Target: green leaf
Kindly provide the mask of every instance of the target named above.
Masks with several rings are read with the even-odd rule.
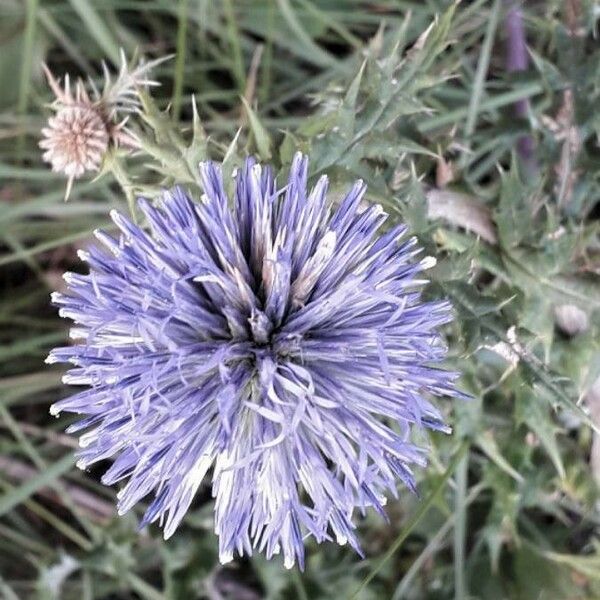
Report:
[[[572,579],[569,570],[562,568],[559,562],[552,563],[544,554],[537,552],[529,543],[516,550],[514,561],[515,574],[514,579],[514,591],[512,597],[518,600],[529,600],[533,598],[576,598]]]
[[[596,580],[600,580],[600,555],[596,546],[593,554],[582,556],[561,553],[552,551],[542,550],[538,550],[539,554],[557,565],[563,565],[575,570],[589,578]]]
[[[528,191],[519,179],[518,171],[513,158],[513,164],[509,173],[501,173],[501,186],[499,203],[495,213],[495,218],[500,242],[504,248],[511,248],[520,244],[531,232],[531,204]]]
[[[516,390],[515,418],[518,423],[524,423],[535,433],[546,450],[555,467],[558,474],[561,479],[565,479],[565,470],[560,450],[556,438],[556,434],[558,430],[549,413],[548,405],[542,403],[538,394],[526,387],[521,387]]]
[[[585,309],[594,308],[600,308],[600,278],[595,275],[552,274],[545,257],[526,249],[517,248],[510,251],[503,252],[502,258],[510,279],[517,286],[528,296],[542,296],[555,303],[572,303]]]
[[[252,109],[245,98],[241,97],[242,102],[249,120],[250,127],[253,134],[260,158],[264,160],[269,160],[271,157],[271,140],[268,132],[261,122],[256,114]]]
[[[418,178],[413,167],[411,174],[410,179],[403,190],[403,198],[401,206],[402,216],[405,223],[409,226],[410,232],[417,235],[422,233],[428,229],[429,225],[427,217],[427,202],[422,183]]]
[[[458,304],[458,307],[467,309],[467,313],[472,317],[480,318],[484,316],[497,314],[505,306],[513,300],[512,297],[504,299],[491,295],[482,294],[477,288],[461,281],[450,281],[442,283],[444,288]]]
[[[484,453],[503,471],[520,483],[523,482],[523,478],[503,456],[497,443],[492,430],[482,431],[475,439],[475,442]]]

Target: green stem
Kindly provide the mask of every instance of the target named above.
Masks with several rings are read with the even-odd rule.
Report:
[[[310,600],[305,589],[299,570],[295,567],[291,572],[292,577],[295,589],[297,594],[298,600]]]
[[[17,114],[21,117],[26,113],[29,99],[29,94],[31,82],[33,58],[33,48],[35,43],[38,7],[38,0],[27,0],[26,5],[26,20],[23,45],[22,61],[20,71],[19,93],[17,107]],[[17,162],[22,162],[25,142],[24,133],[22,133],[17,140],[17,147],[16,152],[17,158]]]
[[[184,71],[187,49],[186,39],[188,19],[188,0],[179,0],[178,22],[178,26],[176,46],[176,58],[174,80],[173,103],[173,115],[175,120],[179,120],[181,112],[182,98],[184,75]]]
[[[456,521],[454,531],[454,565],[455,587],[455,600],[463,600],[468,597],[467,594],[465,576],[465,552],[466,530],[466,500],[468,468],[468,454],[465,454],[461,459],[457,467],[456,480],[455,507],[455,515]]]
[[[411,518],[405,527],[385,554],[371,570],[359,587],[350,598],[350,600],[356,599],[359,595],[398,550],[409,535],[427,513],[443,490],[451,476],[457,467],[468,447],[468,443],[465,440],[458,449],[446,470],[427,498],[420,504],[418,509]]]
[[[229,39],[229,43],[233,56],[233,74],[238,87],[239,93],[242,95],[245,87],[245,70],[242,52],[240,42],[240,33],[236,23],[232,0],[224,0],[223,4],[227,25],[227,34]]]

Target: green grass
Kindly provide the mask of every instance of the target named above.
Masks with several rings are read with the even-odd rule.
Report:
[[[5,0],[0,6],[0,596],[12,599],[297,599],[600,598],[598,491],[590,452],[600,412],[588,391],[600,373],[599,319],[600,285],[599,203],[600,199],[600,53],[595,36],[598,16],[589,0],[530,2],[525,21],[532,64],[525,74],[507,74],[504,56],[506,3],[498,0],[462,1],[449,16],[449,1],[269,0],[211,2],[207,0]],[[94,229],[108,226],[109,209],[129,210],[122,183],[138,189],[164,181],[149,165],[175,169],[193,187],[195,162],[205,155],[224,160],[229,170],[248,152],[268,157],[283,171],[296,147],[311,153],[313,174],[327,172],[334,194],[359,176],[369,183],[369,200],[381,202],[394,219],[403,220],[437,262],[427,294],[448,296],[458,317],[447,330],[451,365],[462,372],[461,387],[474,396],[470,402],[437,401],[453,428],[453,435],[421,435],[417,440],[430,447],[430,466],[418,472],[419,498],[404,491],[388,504],[389,524],[370,513],[358,525],[366,559],[333,544],[308,543],[306,571],[286,571],[280,561],[259,557],[219,566],[210,502],[197,502],[174,538],[163,542],[159,529],[136,530],[141,510],[121,518],[110,512],[117,490],[99,484],[100,471],[75,470],[72,444],[63,432],[70,420],[49,417],[48,406],[69,392],[60,382],[61,370],[43,363],[50,348],[67,340],[66,325],[49,305],[49,293],[61,285],[60,273],[80,267],[75,251],[89,242]],[[175,58],[156,68],[155,104],[177,118],[168,155],[154,136],[162,122],[157,112],[144,130],[148,156],[121,158],[120,183],[112,174],[76,182],[69,203],[63,202],[64,180],[46,168],[37,145],[51,99],[40,66],[45,60],[56,74],[88,75],[100,83],[102,59],[115,69],[120,48],[154,58],[175,52]],[[554,309],[566,303],[580,307],[589,318],[586,330],[570,336],[557,326]],[[515,147],[520,136],[534,136],[537,173],[525,172]],[[526,98],[530,117],[517,120],[513,105]],[[193,93],[202,127],[192,141]],[[427,40],[414,43],[435,18],[438,23]],[[483,226],[494,233],[486,242],[473,233]],[[441,190],[445,204],[430,218]]]

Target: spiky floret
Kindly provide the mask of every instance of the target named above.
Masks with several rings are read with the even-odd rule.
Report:
[[[173,534],[210,469],[221,560],[258,549],[269,557],[281,551],[287,567],[304,561],[303,537],[311,535],[319,542],[333,538],[359,549],[352,515],[371,506],[383,514],[386,493],[397,495],[397,478],[413,489],[412,465],[425,465],[426,452],[409,441],[412,425],[448,431],[428,395],[458,395],[453,384],[456,375],[438,368],[446,352],[437,329],[451,318],[448,303],[420,301],[421,273],[432,261],[416,260],[419,250],[414,239],[404,239],[404,225],[378,233],[387,216],[379,205],[364,204],[365,185],[358,181],[337,207],[328,202],[326,176],[307,191],[307,158],[295,156],[286,187],[278,189],[269,169],[249,159],[235,177],[236,195],[230,209],[218,164],[201,164],[204,194],[197,204],[179,187],[165,194],[160,207],[139,201],[152,231],[147,233],[116,212],[112,216],[122,235],[118,240],[98,231],[97,236],[107,250],[94,247],[82,256],[90,266],[90,275],[66,274],[69,293],[53,295],[62,315],[76,322],[71,334],[79,344],[53,350],[48,362],[71,362],[75,367],[63,377],[66,383],[90,388],[53,405],[52,412],[68,411],[84,417],[69,430],[81,432],[80,468],[108,458],[116,459],[102,479],[107,484],[129,480],[119,493],[119,512],[126,512],[147,495],[155,495],[142,523],[160,521],[167,537]]]

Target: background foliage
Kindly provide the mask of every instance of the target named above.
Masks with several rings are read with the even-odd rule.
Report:
[[[531,66],[525,73],[508,73],[505,62],[507,1],[478,0],[450,6],[449,1],[209,0],[1,0],[0,19],[0,596],[7,598],[231,599],[420,598],[600,598],[599,510],[596,479],[600,478],[600,445],[593,449],[600,416],[599,320],[600,56],[596,30],[600,7],[591,1],[527,1],[525,19]],[[108,209],[127,210],[127,200],[173,178],[196,187],[195,163],[203,156],[223,160],[230,171],[250,152],[285,169],[296,148],[311,153],[313,176],[326,172],[339,195],[358,176],[368,181],[370,200],[382,203],[394,219],[405,220],[437,262],[428,294],[449,296],[456,308],[457,322],[447,330],[452,364],[463,372],[462,386],[474,399],[463,403],[441,402],[455,433],[419,440],[431,447],[431,466],[419,473],[419,497],[406,493],[388,505],[389,524],[370,514],[360,525],[366,560],[332,544],[309,546],[306,572],[289,571],[260,557],[219,566],[208,494],[201,494],[177,535],[165,544],[156,528],[137,532],[138,514],[116,519],[113,490],[100,486],[97,469],[85,474],[74,469],[73,440],[61,433],[69,419],[51,420],[47,407],[64,393],[59,370],[42,364],[49,349],[65,339],[65,327],[48,303],[49,291],[60,288],[62,271],[79,268],[75,253],[98,227],[108,227]],[[117,66],[119,48],[153,57],[176,53],[155,72],[162,85],[146,102],[145,121],[137,127],[146,151],[137,157],[116,152],[107,159],[105,176],[76,183],[68,203],[63,203],[64,181],[42,165],[37,143],[51,96],[41,74],[42,59],[58,74],[101,76],[100,60]],[[536,147],[533,158],[515,149],[524,135]],[[528,110],[518,117],[516,101]],[[198,104],[195,122],[191,93]]]

